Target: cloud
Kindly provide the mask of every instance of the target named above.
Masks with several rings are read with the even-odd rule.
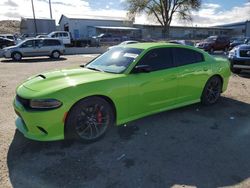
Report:
[[[126,10],[124,10],[125,5],[124,4],[125,0],[59,0],[52,0],[52,10],[53,18],[58,22],[62,14],[77,18],[78,17],[84,17],[84,16],[93,18],[107,16],[110,20],[113,17],[121,19],[126,19]],[[225,10],[221,4],[217,3],[204,3],[199,11],[192,12],[193,16],[193,22],[185,22],[181,21],[176,18],[172,20],[172,25],[176,25],[211,26],[241,21],[250,20],[250,2],[231,8],[230,10]],[[0,19],[20,19],[20,17],[32,17],[31,0],[19,0],[14,2],[14,0],[4,0],[6,2],[0,3]],[[38,18],[50,18],[48,0],[34,0],[34,6],[37,19]],[[142,24],[157,24],[157,21],[151,17],[151,18],[144,14],[136,16],[135,23]]]
[[[21,15],[17,12],[10,12],[3,14],[3,15],[10,18],[16,18],[18,15],[20,18]]]
[[[18,7],[18,4],[11,0],[9,0],[5,2],[4,1],[3,5],[8,6],[14,7]]]

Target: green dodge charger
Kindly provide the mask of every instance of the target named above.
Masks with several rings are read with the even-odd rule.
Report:
[[[138,43],[113,48],[105,53],[97,57],[86,65],[73,69],[68,69],[44,73],[31,77],[17,88],[14,103],[14,108],[17,115],[16,123],[17,129],[23,133],[25,137],[36,140],[45,141],[58,140],[66,138],[75,138],[85,142],[89,142],[94,141],[102,137],[109,128],[114,125],[121,125],[125,123],[148,115],[175,108],[199,102],[208,105],[216,103],[220,96],[227,88],[230,72],[228,60],[221,58],[214,58],[205,52],[193,47],[175,44],[165,43]]]

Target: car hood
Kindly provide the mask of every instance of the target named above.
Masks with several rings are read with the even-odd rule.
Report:
[[[11,46],[3,48],[3,50],[9,50],[17,48],[16,44],[15,46]]]
[[[75,69],[71,69],[59,70],[45,73],[39,74],[30,78],[25,82],[21,85],[28,89],[35,91],[43,91],[41,92],[51,91],[49,92],[56,91],[69,87],[74,87],[81,84],[93,82],[103,80],[115,78],[121,76],[121,74],[115,74],[90,70],[86,68],[79,68]]]

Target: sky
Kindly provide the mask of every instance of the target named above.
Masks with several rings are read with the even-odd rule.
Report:
[[[250,1],[246,0],[203,0],[201,9],[196,12],[192,12],[193,22],[185,22],[181,21],[176,18],[173,20],[171,25],[203,26],[212,26],[242,21],[250,20]],[[62,14],[66,15],[70,17],[77,17],[110,18],[114,17],[120,19],[126,19],[126,0],[51,0],[52,6],[52,10],[53,18],[58,22]],[[22,16],[32,18],[32,11],[31,0],[0,0],[0,20],[20,20]],[[48,0],[33,0],[36,16],[36,18],[50,18]],[[155,20],[143,14],[136,17],[135,22],[141,24],[156,24]]]

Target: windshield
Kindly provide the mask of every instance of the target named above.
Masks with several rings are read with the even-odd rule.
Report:
[[[138,57],[143,50],[141,49],[131,48],[115,47],[117,48],[113,48],[95,59],[86,66],[86,68],[95,70],[100,71],[114,73],[121,73],[126,70],[131,63]]]
[[[207,42],[211,42],[216,41],[217,37],[208,37],[208,38],[204,40]]]

